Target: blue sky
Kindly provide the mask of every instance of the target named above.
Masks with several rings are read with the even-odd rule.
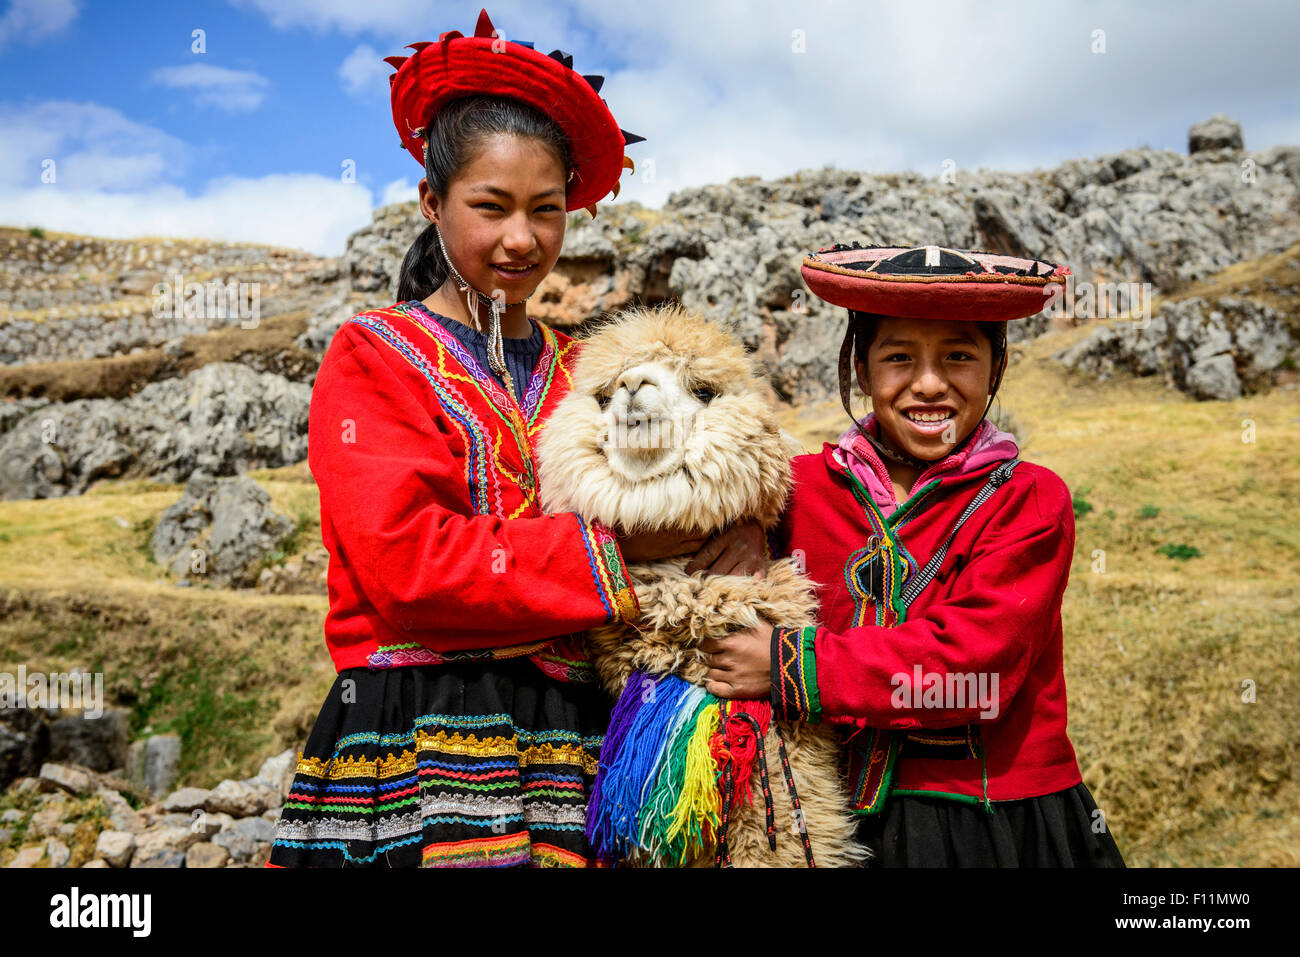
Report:
[[[86,3],[66,30],[44,42],[24,43],[13,38],[1,52],[7,101],[58,100],[95,103],[118,110],[131,121],[163,131],[180,141],[184,155],[168,155],[175,180],[192,191],[217,176],[253,177],[269,172],[312,172],[337,177],[341,155],[356,159],[362,174],[396,176],[401,172],[395,147],[383,151],[392,122],[374,103],[343,93],[335,72],[357,43],[338,34],[275,30],[260,13],[219,2],[158,3],[153,0],[101,0]],[[251,81],[209,85],[227,91],[225,99],[201,98],[192,87],[168,86],[155,71],[201,65],[263,76],[265,84]],[[191,53],[193,29],[205,30],[206,54]],[[13,77],[29,78],[19,86]]]
[[[624,180],[622,197],[658,206],[675,189],[746,175],[773,177],[825,165],[879,172],[909,168],[936,177],[949,159],[958,171],[982,167],[1023,170],[1142,145],[1185,150],[1187,126],[1222,110],[1242,122],[1248,150],[1300,141],[1300,72],[1294,68],[1300,4],[1062,0],[1058,3],[865,0],[674,0],[630,6],[609,0],[508,0],[487,8],[507,37],[573,52],[577,69],[607,75],[603,93],[622,126],[650,138],[628,150],[640,168]],[[383,58],[449,28],[471,33],[481,4],[423,0],[0,0],[0,223],[112,236],[173,235],[267,242],[336,254],[377,205],[414,197],[421,167],[396,145]],[[191,50],[195,29],[204,30],[205,53]],[[344,162],[353,162],[356,182],[344,182]]]

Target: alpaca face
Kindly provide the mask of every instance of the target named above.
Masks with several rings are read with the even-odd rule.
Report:
[[[604,402],[607,433],[603,449],[611,470],[631,482],[644,482],[689,467],[687,460],[698,414],[705,409],[714,392],[705,385],[688,391],[673,363],[660,360],[640,363],[622,372],[613,384],[612,394],[596,396],[598,405]]]
[[[674,529],[710,533],[749,516],[769,526],[779,517],[789,485],[787,451],[771,409],[770,389],[740,345],[719,327],[677,306],[627,312],[582,343],[569,394],[557,405],[538,442],[539,488],[547,511],[570,511],[627,530]]]

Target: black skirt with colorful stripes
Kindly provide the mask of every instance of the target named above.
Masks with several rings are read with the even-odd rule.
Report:
[[[268,866],[319,867],[583,866],[594,863],[584,836],[586,805],[610,711],[608,697],[594,684],[565,683],[544,675],[527,657],[374,670],[356,667],[339,673],[299,759],[291,793],[284,803]]]

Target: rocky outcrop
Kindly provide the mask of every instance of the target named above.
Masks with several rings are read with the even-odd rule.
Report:
[[[122,709],[109,709],[97,718],[88,719],[80,715],[71,715],[58,718],[50,722],[50,761],[80,765],[94,771],[104,772],[123,767],[127,759],[129,732],[129,714]]]
[[[181,499],[165,510],[154,529],[151,546],[155,560],[175,578],[186,583],[197,582],[219,587],[249,587],[256,584],[265,559],[277,551],[295,529],[294,520],[272,510],[269,494],[247,475],[231,479],[222,479],[196,472],[188,481]]]
[[[0,787],[17,778],[36,774],[49,752],[49,726],[41,713],[35,709],[10,707],[0,708]]]
[[[272,373],[257,373],[243,364],[219,362],[206,365],[185,377],[152,383],[126,400],[89,399],[38,406],[20,418],[0,438],[0,499],[41,498],[79,494],[100,478],[150,478],[167,482],[181,482],[197,471],[219,476],[240,474],[250,469],[292,464],[306,458],[310,386]]]
[[[1245,147],[1240,125],[1223,113],[1214,114],[1209,120],[1192,126],[1189,131],[1188,154],[1225,149],[1232,150],[1241,150]]]
[[[179,752],[179,738],[172,736],[155,736],[128,747],[130,716],[126,709],[106,708],[99,713],[71,710],[65,713],[56,707],[38,707],[35,702],[24,701],[20,705],[0,708],[0,789],[19,778],[44,776],[57,783],[57,776],[45,775],[44,768],[81,767],[91,772],[111,772],[125,768],[127,777],[131,777],[132,750],[143,749],[158,739],[167,738],[175,742],[177,756]],[[173,756],[167,785],[171,784],[175,776],[175,760]]]
[[[167,793],[176,779],[181,747],[180,736],[169,734],[156,734],[130,744],[126,765],[126,778],[142,793],[153,798],[159,798]]]
[[[275,594],[311,594],[326,595],[328,591],[326,583],[328,574],[329,554],[325,548],[316,546],[299,555],[262,569],[257,582],[257,590]]]
[[[1055,354],[1053,358],[1073,369],[1105,380],[1120,370],[1138,376],[1163,375],[1167,384],[1201,399],[1233,399],[1272,386],[1274,373],[1283,368],[1295,368],[1297,342],[1284,318],[1273,309],[1252,300],[1224,297],[1209,301],[1196,297],[1164,305],[1149,322],[1117,322],[1097,329],[1084,340]]]
[[[322,259],[302,251],[254,244],[188,240],[121,240],[45,234],[0,227],[0,365],[124,355],[182,336],[239,324],[250,324],[303,306],[290,292],[296,289],[308,298],[319,293],[306,276],[321,267]],[[238,309],[257,299],[257,311]],[[172,298],[171,287],[180,285],[177,298]]]
[[[295,340],[296,347],[322,355],[337,330],[345,321],[374,303],[367,303],[365,296],[349,291],[346,287],[340,286],[316,302],[308,319],[308,329]]]

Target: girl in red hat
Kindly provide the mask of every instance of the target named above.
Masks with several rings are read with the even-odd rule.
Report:
[[[527,316],[526,302],[558,260],[569,210],[587,208],[616,187],[628,141],[597,94],[602,78],[578,75],[560,50],[548,55],[498,37],[484,11],[472,38],[451,32],[394,62],[393,110],[403,144],[426,168],[419,189],[421,213],[431,222],[404,258],[395,305],[357,314],[335,334],[315,379],[309,423],[309,464],[320,491],[323,541],[330,554],[325,638],[338,674],[300,757],[268,864],[272,866],[580,866],[590,862],[584,834],[586,803],[610,709],[572,633],[637,617],[637,599],[623,573],[624,563],[693,552],[704,542],[673,535],[627,535],[569,514],[543,515],[535,483],[534,439],[567,388],[577,343]],[[709,542],[712,572],[753,571],[763,563],[762,535],[754,525]]]
[[[1038,261],[928,247],[913,249],[855,246],[826,249],[804,261],[803,274],[814,294],[851,310],[840,361],[840,397],[854,424],[835,443],[793,461],[794,492],[775,544],[784,554],[801,557],[819,592],[822,625],[798,630],[767,624],[702,646],[713,654],[708,689],[722,697],[771,697],[775,715],[839,725],[848,794],[875,863],[884,866],[1124,866],[1104,815],[1083,783],[1067,728],[1060,608],[1076,545],[1072,499],[1066,484],[1048,468],[1019,460],[1016,440],[985,417],[1007,365],[1006,321],[1033,315],[1069,270]],[[859,422],[850,410],[851,379],[870,400],[873,411]]]

